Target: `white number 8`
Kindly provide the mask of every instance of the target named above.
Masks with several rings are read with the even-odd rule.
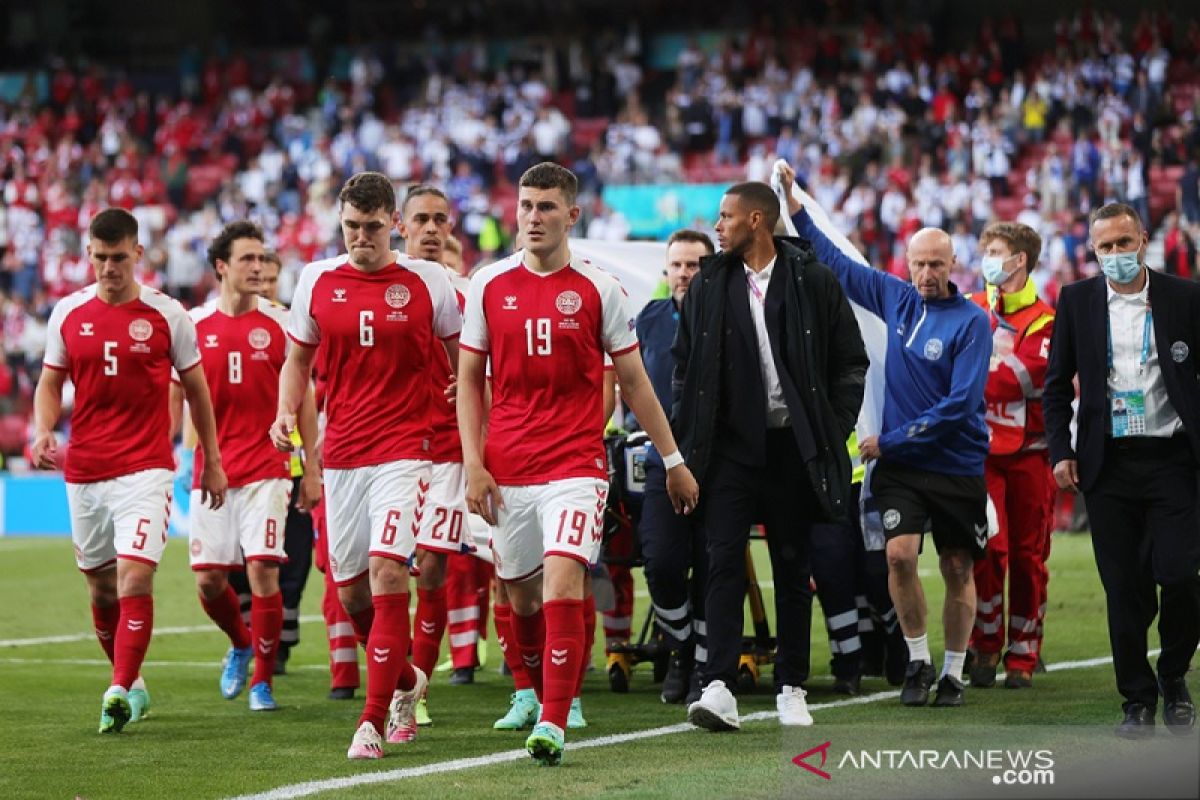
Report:
[[[374,316],[373,311],[367,310],[361,310],[359,317],[359,325],[360,345],[365,346],[374,346],[374,333],[373,329],[369,323],[373,321]]]
[[[238,351],[230,351],[228,354],[229,384],[242,384],[242,354]]]

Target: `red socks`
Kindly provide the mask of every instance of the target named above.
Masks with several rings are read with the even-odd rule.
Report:
[[[546,627],[544,609],[531,616],[524,617],[514,612],[510,615],[514,637],[522,663],[522,667],[539,700],[543,698],[543,675],[542,658],[546,640]]]
[[[594,596],[590,595],[583,599],[583,621],[584,625],[583,646],[580,663],[580,669],[573,698],[581,695],[582,687],[591,659],[597,620]]]
[[[138,677],[151,637],[153,626],[154,603],[151,594],[119,598],[120,615],[119,622],[115,636],[113,660],[113,684],[128,689]]]
[[[514,690],[519,691],[532,688],[531,682],[522,660],[520,648],[516,641],[513,629],[511,605],[502,605],[497,603],[494,608],[494,615],[497,634],[497,640],[508,668],[512,674]]]
[[[411,689],[415,684],[415,673],[407,658],[409,647],[409,593],[374,595],[373,602],[376,618],[371,626],[366,648],[368,680],[366,702],[358,724],[368,720],[382,735],[389,703],[396,688]]]
[[[251,627],[255,659],[251,687],[263,681],[271,685],[278,651],[283,619],[283,602],[281,593],[277,592],[267,597],[251,596]]]
[[[432,673],[436,663],[447,618],[446,588],[443,586],[433,590],[417,588],[418,600],[412,639],[412,665],[420,669],[428,676]]]
[[[251,640],[250,633],[241,615],[240,604],[237,594],[231,586],[227,584],[224,593],[216,599],[211,601],[200,595],[200,602],[207,615],[216,623],[219,628],[227,634],[233,647],[243,649],[251,646]]]
[[[91,608],[96,636],[110,663],[114,661],[115,636],[119,626],[121,610],[119,603],[106,607],[100,607],[93,604]]]
[[[373,622],[377,608],[373,605],[349,615],[358,643],[365,647],[373,627]]]
[[[584,631],[584,600],[549,600],[542,605],[545,621],[545,645],[543,659],[544,680],[543,709],[541,719],[565,730],[571,702],[578,684],[582,655]]]

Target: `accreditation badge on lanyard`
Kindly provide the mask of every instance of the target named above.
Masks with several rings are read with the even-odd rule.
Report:
[[[1123,390],[1113,390],[1110,395],[1110,415],[1112,436],[1115,438],[1146,435],[1146,415],[1144,390],[1140,387]],[[1149,356],[1152,325],[1152,312],[1148,305],[1144,318],[1143,339],[1137,374],[1139,383],[1144,376]],[[1111,317],[1109,317],[1107,351],[1109,373],[1115,383],[1119,384],[1121,379],[1115,373],[1111,324]]]

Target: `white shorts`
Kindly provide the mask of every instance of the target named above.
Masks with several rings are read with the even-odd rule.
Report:
[[[244,559],[284,562],[284,531],[292,487],[290,478],[262,479],[242,487],[228,489],[224,505],[215,511],[201,501],[201,492],[198,488],[191,491],[189,543],[191,568],[195,570],[218,569],[242,569]]]
[[[521,581],[541,571],[544,556],[551,555],[570,557],[589,567],[597,562],[601,549],[608,482],[598,478],[571,478],[533,486],[500,486],[504,508],[498,512],[498,525],[492,530],[492,548],[497,577],[509,581]]]
[[[432,467],[430,488],[425,503],[425,511],[417,537],[417,544],[421,549],[448,553],[471,553],[474,546],[468,527],[466,501],[466,481],[464,465],[460,463],[434,463]]]
[[[165,547],[174,476],[168,469],[150,469],[99,482],[66,485],[74,548],[78,568],[85,573],[100,571],[121,558],[157,566]]]
[[[368,572],[369,557],[384,557],[411,565],[431,479],[430,461],[401,460],[377,465],[348,469],[326,469],[324,474],[326,511],[330,565],[335,583],[345,585],[355,582]]]
[[[474,547],[470,554],[490,564],[494,563],[491,544],[492,534],[492,528],[480,515],[469,513],[467,519],[467,523],[470,540]]]

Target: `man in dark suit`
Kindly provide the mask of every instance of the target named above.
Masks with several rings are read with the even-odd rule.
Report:
[[[1044,393],[1044,409],[1051,463],[1059,487],[1083,493],[1092,527],[1093,548],[1107,600],[1109,630],[1118,688],[1124,698],[1124,719],[1115,732],[1132,739],[1153,734],[1159,693],[1164,697],[1163,719],[1173,733],[1188,733],[1195,724],[1195,710],[1184,679],[1200,638],[1200,529],[1197,509],[1200,457],[1200,285],[1147,269],[1144,260],[1149,237],[1133,207],[1111,202],[1091,214],[1090,239],[1105,274],[1064,287],[1059,302]],[[1147,658],[1147,631],[1161,605],[1158,626],[1162,647],[1156,677]],[[1072,410],[1076,374],[1079,384],[1079,414]],[[1078,423],[1078,442],[1073,444],[1070,428],[1073,417]]]
[[[722,199],[716,228],[722,252],[704,259],[683,303],[675,346],[674,423],[682,452],[702,486],[700,506],[709,562],[706,598],[708,661],[703,671],[704,692],[687,710],[690,722],[713,731],[739,728],[736,701],[728,688],[734,685],[742,638],[746,545],[751,524],[764,523],[774,573],[778,642],[775,669],[778,711],[783,725],[812,725],[802,686],[808,675],[812,597],[809,588],[810,528],[813,522],[845,518],[848,512],[851,474],[845,443],[860,410],[868,361],[857,323],[838,281],[805,242],[773,238],[780,211],[777,198],[764,182],[735,184]]]

